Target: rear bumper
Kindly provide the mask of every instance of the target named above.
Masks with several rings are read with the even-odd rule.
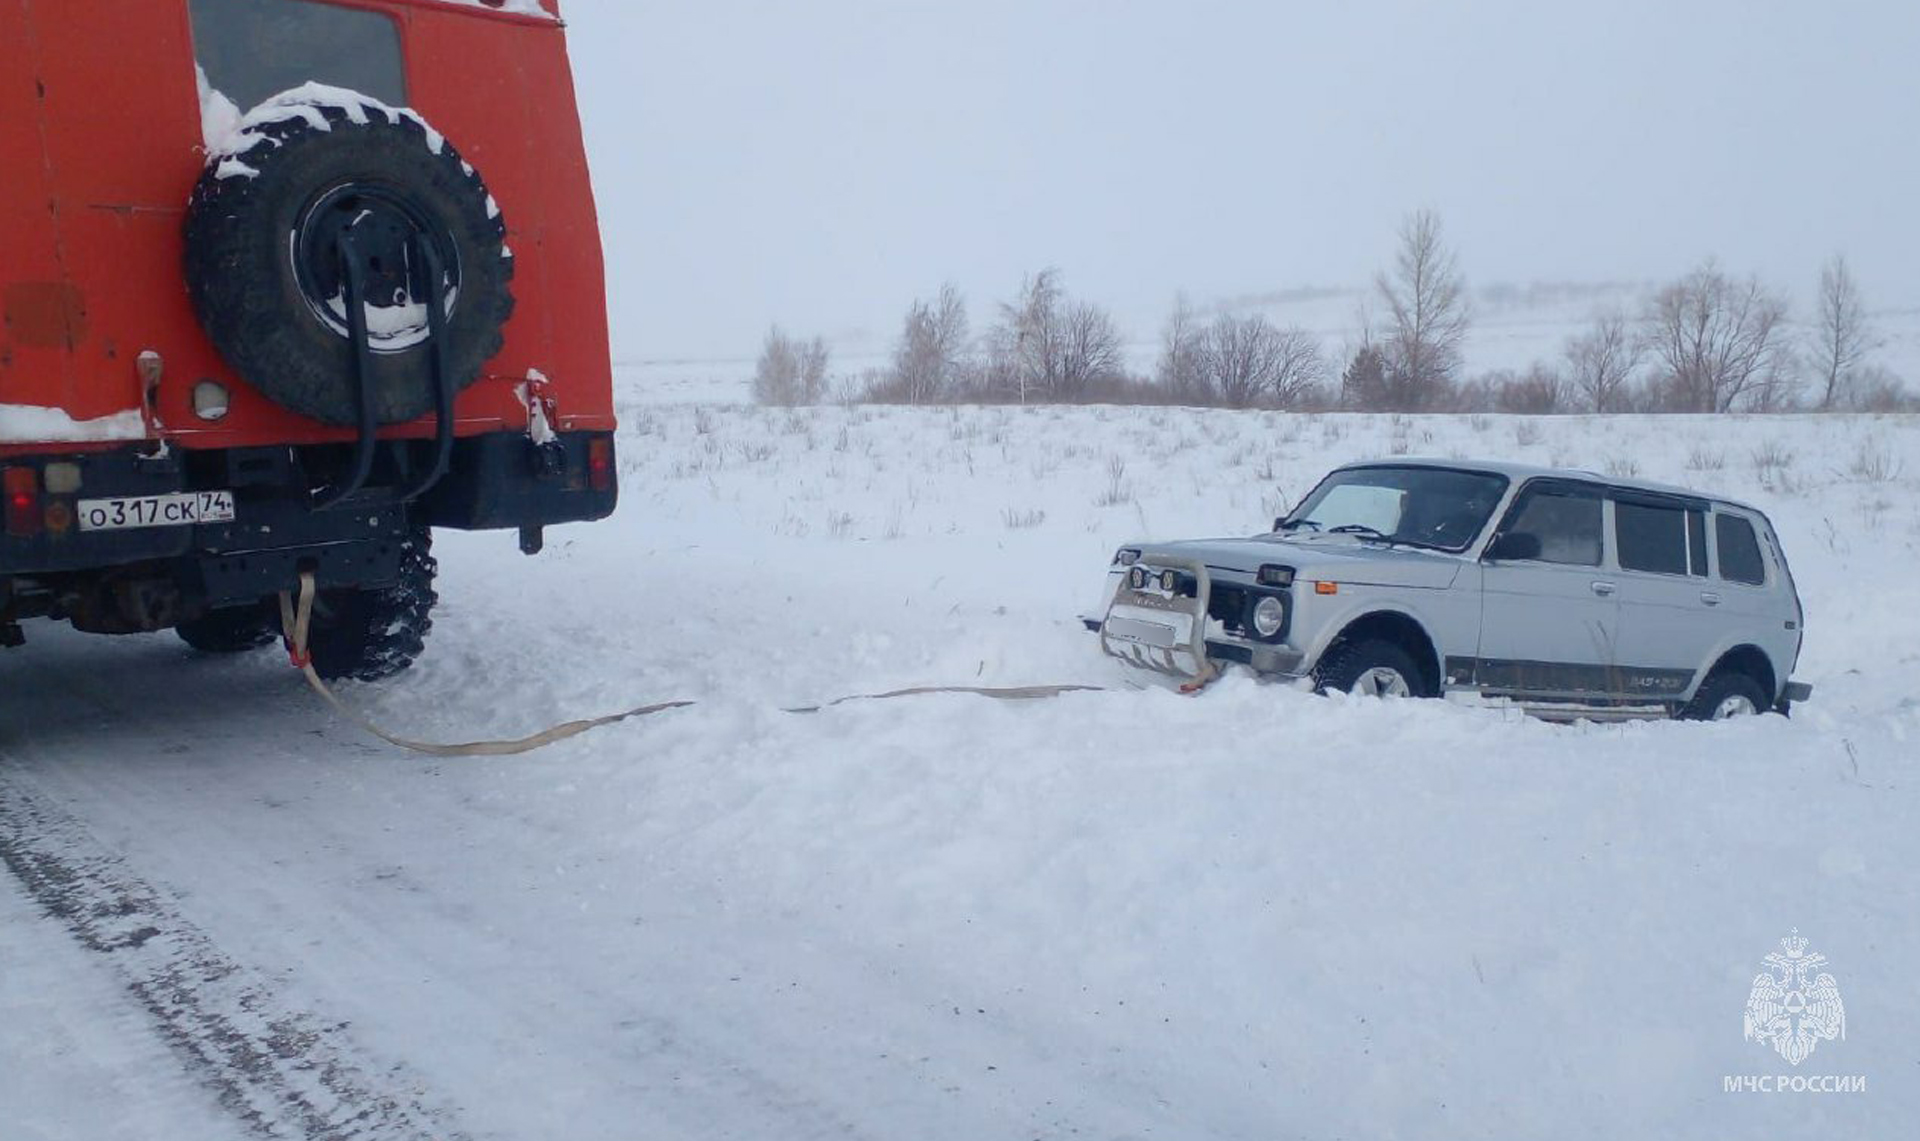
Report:
[[[311,494],[329,458],[325,453],[287,447],[143,455],[138,448],[9,456],[0,462],[9,472],[30,471],[34,497],[30,525],[0,529],[0,624],[19,617],[137,610],[142,616],[127,628],[154,629],[169,618],[251,601],[294,587],[302,571],[312,570],[321,586],[379,587],[395,582],[402,541],[422,525],[468,529],[524,528],[604,518],[617,501],[611,432],[565,432],[538,448],[522,432],[504,432],[457,440],[446,476],[423,499],[402,503],[389,488],[406,485],[404,465],[330,510],[313,510]],[[81,500],[230,490],[236,516],[231,521],[90,531],[79,529],[77,505]],[[120,619],[76,617],[76,625],[112,631]],[[136,594],[142,600],[137,607],[118,601]]]
[[[614,512],[618,491],[612,432],[562,432],[545,446],[535,446],[523,432],[485,434],[456,441],[447,476],[416,505],[424,523],[435,526],[472,530],[530,527],[603,519]],[[606,468],[596,482],[593,460],[596,445],[605,457]]]

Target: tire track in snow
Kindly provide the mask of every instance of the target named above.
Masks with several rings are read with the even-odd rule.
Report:
[[[84,948],[106,956],[134,999],[153,1018],[162,1037],[216,1093],[221,1104],[253,1131],[268,1138],[298,1137],[318,1141],[455,1141],[466,1137],[445,1109],[428,1104],[400,1065],[373,1072],[340,1025],[283,1005],[268,982],[230,958],[180,914],[165,895],[140,879],[121,858],[95,841],[78,821],[0,774],[0,858],[35,901],[63,923]]]

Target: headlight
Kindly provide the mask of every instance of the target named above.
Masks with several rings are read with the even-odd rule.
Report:
[[[1133,565],[1139,560],[1141,553],[1138,549],[1124,548],[1117,551],[1113,559],[1113,565],[1128,567]]]
[[[1268,595],[1260,599],[1253,608],[1252,623],[1255,631],[1260,637],[1270,638],[1279,633],[1284,624],[1286,611],[1284,601],[1278,596]]]

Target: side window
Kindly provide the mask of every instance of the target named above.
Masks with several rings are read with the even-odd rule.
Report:
[[[1755,585],[1764,585],[1766,576],[1764,560],[1752,524],[1747,519],[1727,514],[1715,514],[1715,527],[1718,550],[1720,576],[1727,581]]]
[[[1677,505],[1668,506],[1636,501],[1620,500],[1615,503],[1615,530],[1619,563],[1622,569],[1684,576],[1689,573],[1687,511]]]
[[[350,89],[399,107],[407,104],[399,31],[392,19],[378,12],[304,0],[189,0],[196,58],[210,85],[244,111],[281,92],[312,82]]]
[[[1598,494],[1563,488],[1543,488],[1526,491],[1503,532],[1510,534],[1528,534],[1539,538],[1541,552],[1538,561],[1568,565],[1597,566],[1602,562],[1603,546],[1602,500]]]

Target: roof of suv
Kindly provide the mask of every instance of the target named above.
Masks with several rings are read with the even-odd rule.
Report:
[[[1477,470],[1503,475],[1516,481],[1540,477],[1550,477],[1696,499],[1706,499],[1761,514],[1758,509],[1738,500],[1693,489],[1639,479],[1615,477],[1582,469],[1558,468],[1502,460],[1452,459],[1396,456],[1344,464],[1342,468],[1389,466],[1424,467]]]

